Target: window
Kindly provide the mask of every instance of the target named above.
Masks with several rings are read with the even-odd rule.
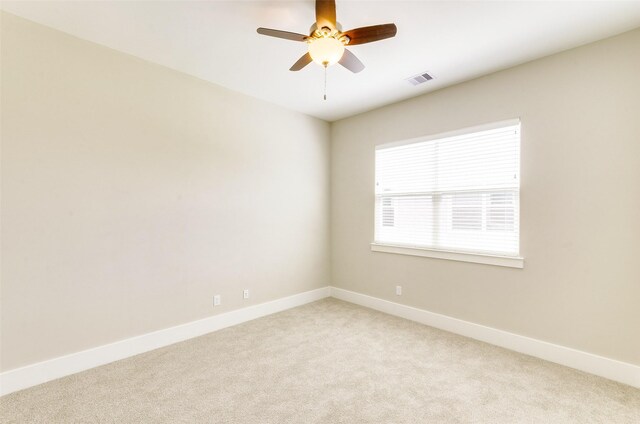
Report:
[[[381,245],[517,258],[519,253],[520,122],[509,121],[455,133],[380,146],[376,150],[376,193],[375,245]]]

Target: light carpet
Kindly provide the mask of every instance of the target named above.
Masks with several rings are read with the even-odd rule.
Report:
[[[558,365],[334,299],[320,301],[70,376],[0,398],[0,423],[10,423],[388,423],[640,423],[640,390]]]

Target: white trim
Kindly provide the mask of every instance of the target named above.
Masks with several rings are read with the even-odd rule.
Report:
[[[518,125],[521,123],[520,118],[513,118],[511,119],[479,125],[435,134],[408,139],[390,142],[378,145],[375,146],[375,150],[391,148],[392,147],[398,147],[419,142],[424,142],[432,140],[453,137],[478,132],[491,130],[506,127]]]
[[[377,243],[371,243],[371,250],[377,252],[381,252],[425,257],[450,260],[492,265],[524,269],[524,258],[520,257],[515,257],[494,255],[459,252],[432,249],[416,247],[400,246]]]
[[[331,287],[331,296],[338,299],[353,303],[430,326],[478,340],[593,374],[635,387],[640,389],[640,366],[604,357],[520,335],[443,315],[335,287]]]
[[[330,296],[434,327],[557,363],[640,388],[640,366],[634,365],[496,329],[346,290],[333,287],[326,287],[236,310],[94,348],[0,373],[0,396],[132,356],[288,309],[306,304]]]
[[[75,353],[33,364],[24,367],[6,371],[0,374],[0,396],[99,366],[199,336],[228,327],[328,297],[330,293],[329,287],[324,287],[283,298],[223,313],[199,320],[161,330]]]

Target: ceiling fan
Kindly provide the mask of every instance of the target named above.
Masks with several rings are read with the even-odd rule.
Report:
[[[334,0],[316,0],[315,4],[316,16],[316,22],[311,26],[309,36],[302,34],[266,28],[257,28],[259,34],[290,40],[308,43],[308,52],[304,55],[291,67],[289,71],[299,71],[313,61],[325,67],[338,63],[354,73],[362,71],[365,66],[355,55],[344,47],[349,46],[368,43],[394,37],[397,31],[396,25],[392,23],[358,28],[342,32],[341,26],[336,20],[336,9]]]

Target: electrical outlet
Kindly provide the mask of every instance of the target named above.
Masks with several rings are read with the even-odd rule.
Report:
[[[244,289],[243,292],[243,297],[244,299],[248,299],[249,297],[249,289]]]
[[[214,295],[213,302],[213,306],[219,306],[221,303],[221,296],[219,295]]]
[[[397,296],[401,296],[402,294],[402,286],[396,286],[396,294]]]

